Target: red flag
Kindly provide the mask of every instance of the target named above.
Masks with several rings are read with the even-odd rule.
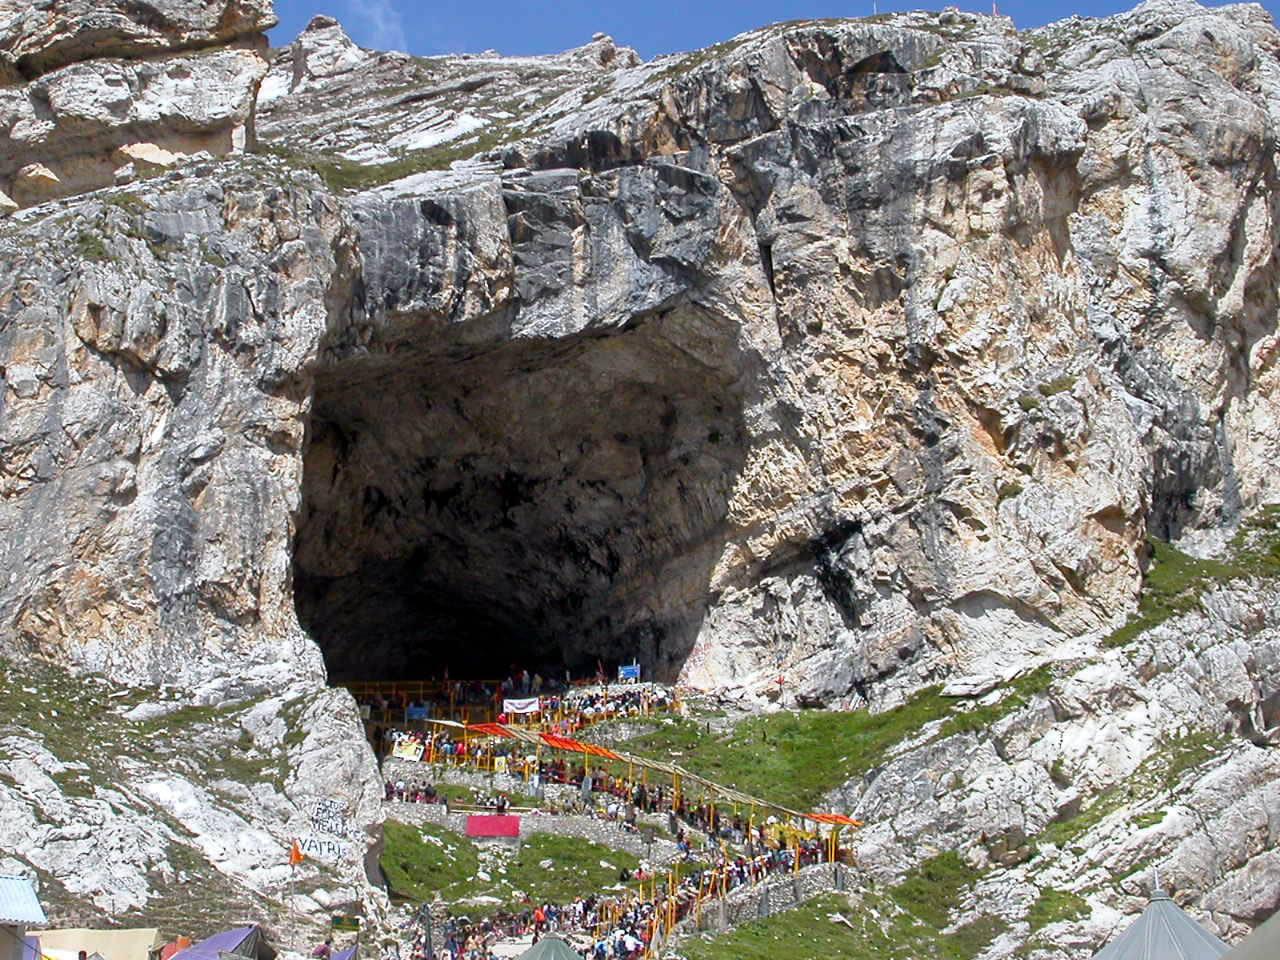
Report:
[[[292,842],[288,857],[290,866],[295,866],[305,860],[305,857],[299,848],[296,839]]]

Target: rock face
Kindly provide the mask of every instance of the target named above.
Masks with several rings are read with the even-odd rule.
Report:
[[[1134,612],[1151,534],[1202,554],[1223,546],[1240,517],[1277,498],[1277,125],[1280,36],[1261,8],[1154,0],[1110,21],[1074,20],[1019,34],[1007,20],[955,12],[776,25],[695,54],[644,62],[606,37],[554,58],[412,57],[359,50],[332,20],[320,18],[268,68],[258,35],[271,13],[253,4],[126,5],[83,19],[72,6],[25,5],[0,28],[8,70],[0,95],[0,212],[0,271],[0,653],[55,661],[131,684],[169,683],[205,703],[284,691],[315,694],[323,677],[499,673],[511,662],[559,670],[637,658],[649,673],[763,703],[889,706],[946,677],[1002,678],[1046,657],[1101,658],[1109,675],[1059,693],[1108,702],[1152,676],[1101,657],[1099,639]],[[1184,705],[1201,729],[1232,720],[1237,699],[1265,734],[1262,641],[1223,638],[1229,619],[1206,624],[1205,663],[1224,663],[1223,687]],[[1035,797],[1008,826],[1000,863],[1067,801],[1033,767],[1049,755],[1011,730],[1006,752],[1033,781]],[[1270,767],[1252,745],[1224,774],[1258,797]],[[1244,847],[1211,895],[1270,876]],[[1106,776],[1125,777],[1145,751],[1121,748]],[[871,788],[849,798],[889,820]],[[27,772],[53,764],[23,746]],[[1225,696],[1243,670],[1253,689]],[[884,848],[885,864],[919,854]]]
[[[189,168],[133,201],[121,193],[88,199],[7,234],[7,436],[12,450],[7,505],[8,544],[9,635],[21,645],[142,678],[179,670],[202,683],[236,655],[316,663],[292,609],[340,673],[395,671],[435,649],[484,643],[556,666],[635,656],[660,675],[760,696],[771,690],[802,701],[890,703],[942,673],[984,673],[1117,625],[1133,607],[1148,533],[1210,548],[1243,511],[1268,498],[1277,439],[1274,402],[1273,27],[1255,8],[1153,3],[1112,21],[1071,21],[1022,35],[1004,21],[955,13],[767,28],[702,54],[641,64],[606,40],[555,58],[418,60],[359,51],[330,19],[318,18],[272,69],[263,134],[280,160]],[[275,173],[299,159],[364,191],[337,199],[312,180]],[[454,111],[447,156],[493,144],[483,156],[434,172],[443,105]],[[393,163],[332,162],[306,145],[391,151]],[[109,434],[110,481],[73,468]],[[100,512],[131,534],[95,547]],[[24,155],[32,191],[58,170]],[[190,666],[188,630],[209,655],[204,673]],[[512,117],[506,96],[534,105],[545,77],[544,106]],[[114,150],[135,165],[164,151]],[[183,57],[119,68],[173,70]],[[344,95],[364,106],[338,122]],[[37,81],[68,80],[77,63]]]
[[[889,701],[938,673],[981,670],[1117,624],[1134,602],[1147,532],[1211,547],[1245,507],[1267,499],[1275,444],[1271,233],[1273,28],[1255,9],[1149,4],[1114,22],[1074,21],[1022,35],[1000,20],[959,15],[769,28],[702,55],[618,69],[522,118],[501,120],[492,87],[513,98],[540,71],[573,76],[566,62],[431,61],[432,80],[313,135],[360,157],[375,111],[409,145],[408,108],[439,101],[454,110],[450,157],[499,137],[513,140],[448,173],[410,172],[440,155],[383,144],[386,154],[330,171],[338,182],[406,177],[355,199],[362,298],[322,359],[306,493],[298,540],[299,611],[327,647],[346,647],[371,615],[379,654],[411,658],[433,636],[557,637],[565,651],[636,652],[655,669],[705,687],[729,683],[757,695],[782,671],[800,699]],[[270,116],[312,116],[358,84],[354,49],[328,24],[313,26],[271,76]],[[701,371],[694,399],[681,361],[650,348],[599,383],[595,353],[654,336],[674,342]],[[650,431],[612,426],[629,383],[641,382],[666,412],[644,413]],[[1233,107],[1225,114],[1196,107],[1202,81]],[[263,123],[284,153],[304,151],[302,137]],[[442,614],[416,623],[387,593]],[[378,415],[379,391],[385,388],[405,417]],[[1226,152],[1201,176],[1202,140]],[[1205,30],[1233,53],[1205,59]],[[1146,108],[1146,88],[1162,90],[1161,114]],[[297,80],[301,59],[327,65]],[[1193,134],[1165,135],[1175,116]]]
[[[0,190],[22,206],[101,187],[132,176],[130,148],[148,146],[186,155],[202,152],[219,155],[245,148],[252,140],[251,115],[258,85],[267,70],[264,30],[277,23],[268,0],[199,3],[164,0],[155,3],[7,2],[0,4],[0,171]],[[47,173],[33,178],[26,171],[35,162]]]
[[[269,0],[244,0],[201,2],[162,0],[155,2],[123,2],[119,0],[75,0],[54,3],[41,0],[6,0],[0,6],[0,69],[7,78],[19,77],[29,80],[68,64],[98,58],[133,58],[222,45],[249,37],[257,42],[262,32],[278,23]]]
[[[383,821],[381,783],[367,746],[350,734],[358,723],[350,697],[340,691],[248,684],[237,698],[199,706],[174,689],[122,689],[102,679],[73,678],[46,666],[5,668],[0,674],[0,697],[6,708],[0,727],[0,864],[34,877],[53,925],[92,926],[153,922],[204,937],[245,916],[268,923],[287,920],[294,937],[309,937],[326,929],[329,911],[360,910],[375,925],[386,914],[386,898],[371,885],[363,857]],[[291,870],[287,853],[298,838],[311,856]]]
[[[1275,585],[1212,590],[1198,610],[1165,623],[1126,647],[1095,656],[1060,658],[1034,693],[987,728],[947,737],[931,724],[886,762],[830,799],[836,808],[850,807],[869,824],[856,841],[857,860],[879,880],[890,880],[941,850],[961,850],[972,865],[987,872],[950,910],[957,926],[984,915],[1000,917],[1008,928],[991,955],[1075,956],[1064,945],[1099,946],[1114,938],[1145,905],[1157,878],[1196,919],[1233,943],[1272,914],[1280,900],[1280,876],[1273,854],[1280,797],[1280,757],[1257,727],[1274,726],[1280,652]],[[1033,915],[1032,904],[1065,894],[1080,897],[1078,909],[1059,917]]]

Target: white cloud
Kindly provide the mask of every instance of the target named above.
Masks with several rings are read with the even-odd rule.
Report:
[[[407,41],[401,14],[391,0],[347,0],[350,17],[348,24],[349,30],[361,45],[384,51],[393,50],[407,52]]]

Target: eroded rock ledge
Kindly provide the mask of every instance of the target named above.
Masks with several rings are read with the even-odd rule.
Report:
[[[265,30],[277,23],[269,0],[192,3],[171,0],[149,3],[19,2],[0,12],[0,216],[14,208],[81,193],[171,167],[193,154],[223,155],[253,146],[252,116],[258,85],[267,71]]]

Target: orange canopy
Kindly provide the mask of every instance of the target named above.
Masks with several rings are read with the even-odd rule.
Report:
[[[556,749],[581,753],[619,761],[623,759],[620,755],[606,748],[595,745],[582,743],[578,741],[552,734],[544,733],[539,736],[548,745]]]
[[[842,815],[834,814],[811,813],[806,815],[806,818],[816,822],[835,825],[847,825],[860,827],[864,825],[861,821]]]
[[[478,733],[484,735],[504,737],[513,737],[516,735],[502,725],[495,723],[484,723],[480,724],[467,725],[467,730],[474,733]]]

